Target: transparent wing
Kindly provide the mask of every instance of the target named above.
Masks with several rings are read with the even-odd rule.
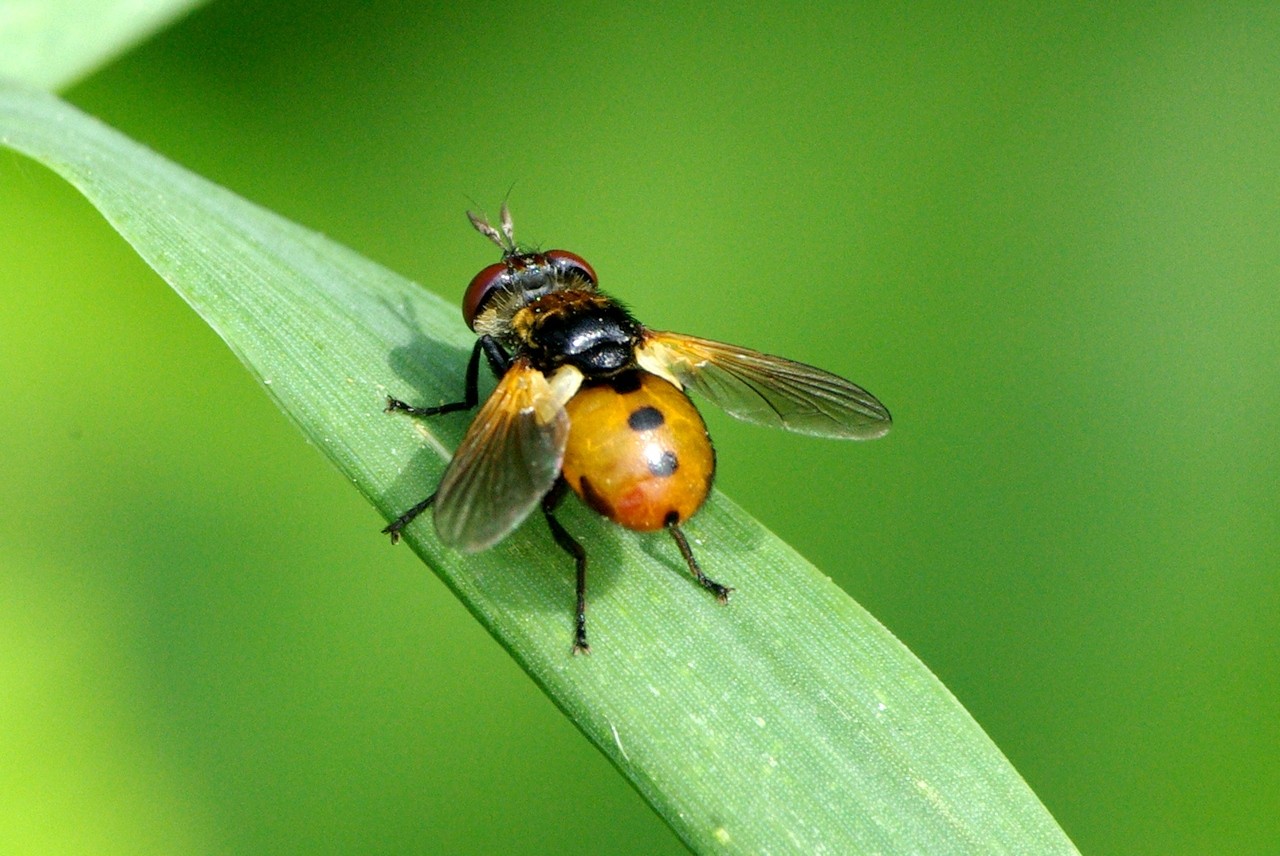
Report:
[[[435,504],[434,519],[437,532],[443,543],[468,553],[490,547],[518,526],[553,485],[560,472],[569,424],[563,405],[542,373],[531,368],[525,360],[517,360],[505,374],[473,421],[441,480]]]
[[[642,367],[655,373],[668,375],[701,394],[737,418],[757,424],[815,436],[842,439],[872,439],[885,435],[892,424],[889,412],[872,394],[839,376],[805,364],[722,343],[674,333],[649,331],[637,357]]]

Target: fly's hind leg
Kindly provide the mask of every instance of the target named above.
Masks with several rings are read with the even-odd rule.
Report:
[[[554,516],[554,511],[564,495],[567,487],[566,483],[561,477],[542,500],[542,510],[556,543],[576,561],[576,593],[575,634],[572,653],[590,654],[586,631],[586,583],[587,557],[585,549],[577,542]]]
[[[704,574],[693,553],[683,532],[675,522],[669,522],[666,527],[671,534],[688,566],[691,573],[700,585],[714,595],[719,602],[727,603],[730,594],[734,589],[723,585],[711,579]]]

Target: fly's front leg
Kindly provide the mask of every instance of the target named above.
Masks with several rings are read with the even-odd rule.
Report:
[[[500,377],[510,367],[511,359],[496,340],[486,335],[477,340],[467,365],[463,400],[432,407],[415,407],[391,396],[387,398],[386,412],[403,412],[415,417],[428,417],[456,411],[473,409],[478,402],[478,376],[480,356],[485,355],[494,374]],[[435,502],[436,497],[435,492],[400,515],[381,531],[390,536],[392,543],[397,543],[404,528]]]
[[[467,365],[463,400],[430,407],[417,407],[390,396],[387,397],[386,412],[403,412],[416,417],[428,417],[456,411],[473,409],[478,404],[478,373],[481,354],[485,355],[495,376],[502,376],[510,366],[511,359],[493,337],[485,335],[477,339]]]

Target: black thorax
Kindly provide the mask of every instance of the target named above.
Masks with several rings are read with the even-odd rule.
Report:
[[[537,369],[549,373],[566,363],[576,366],[589,379],[607,377],[634,365],[634,353],[641,340],[641,326],[620,306],[612,302],[585,307],[568,307],[541,315],[530,330],[529,352]]]

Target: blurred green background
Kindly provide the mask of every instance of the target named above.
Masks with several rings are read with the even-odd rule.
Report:
[[[1280,455],[1280,7],[1196,4],[1061,8],[1016,3],[976,13],[939,5],[677,7],[625,13],[605,4],[220,3],[205,8],[65,93],[69,100],[181,164],[349,245],[452,300],[494,253],[461,216],[475,204],[492,212],[508,191],[523,240],[580,252],[644,322],[780,352],[842,372],[882,397],[897,419],[889,439],[861,447],[774,434],[707,413],[721,458],[719,486],[814,561],[910,646],[967,706],[1085,853],[1274,853],[1280,844],[1280,585]],[[411,555],[377,535],[382,521],[274,408],[219,341],[73,190],[39,166],[3,150],[0,164],[0,788],[0,852],[31,853],[459,852],[680,853],[680,843]]]

